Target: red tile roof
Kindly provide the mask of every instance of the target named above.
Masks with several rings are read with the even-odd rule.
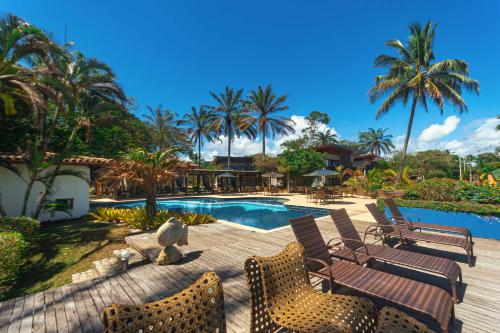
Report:
[[[112,159],[98,157],[88,156],[73,156],[63,160],[63,164],[68,165],[80,165],[99,166],[110,165],[116,161]],[[11,163],[26,163],[28,155],[24,154],[0,153],[0,160],[7,161]],[[46,159],[55,155],[54,153],[47,153]]]

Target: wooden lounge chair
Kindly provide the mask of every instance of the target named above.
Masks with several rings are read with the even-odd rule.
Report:
[[[472,235],[471,231],[467,228],[454,226],[449,226],[438,224],[433,224],[421,222],[417,222],[408,220],[403,216],[395,202],[392,198],[386,198],[384,201],[387,206],[391,212],[393,220],[397,223],[405,223],[412,230],[418,229],[421,231],[422,229],[439,232],[452,233],[461,234],[468,240],[471,245],[471,251],[472,253],[473,242]]]
[[[221,281],[213,271],[204,274],[191,286],[176,294],[159,301],[140,305],[121,305],[113,304],[105,308],[103,320],[105,328],[104,333],[171,332],[191,332],[195,333],[214,332],[226,332],[223,292]]]
[[[297,240],[305,247],[306,257],[311,261],[309,274],[316,277],[329,281],[331,288],[336,284],[375,298],[410,309],[428,316],[437,322],[441,328],[442,332],[448,332],[448,324],[451,316],[453,324],[454,316],[454,307],[452,299],[448,293],[440,288],[366,267],[342,260],[334,260],[329,251],[329,247],[324,241],[312,215],[289,220]]]
[[[344,248],[334,252],[333,256],[343,259],[353,261],[359,264],[363,264],[372,258],[378,260],[410,268],[441,275],[448,279],[451,285],[450,289],[455,305],[458,301],[456,283],[457,277],[462,284],[462,275],[460,266],[452,260],[398,249],[392,248],[388,246],[377,244],[370,244],[365,242],[366,235],[371,234],[377,236],[381,236],[384,232],[377,226],[370,226],[364,234],[363,241],[344,208],[337,210],[331,210],[330,214],[335,225],[340,234]]]
[[[472,245],[467,238],[451,236],[452,235],[445,235],[437,233],[430,233],[413,231],[405,224],[394,224],[389,220],[386,217],[375,204],[366,204],[366,206],[380,227],[384,230],[385,234],[398,239],[403,243],[408,243],[411,241],[421,241],[459,247],[463,248],[467,254],[467,259],[469,266],[472,266]]]

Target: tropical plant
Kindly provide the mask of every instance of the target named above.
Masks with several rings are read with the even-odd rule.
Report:
[[[337,143],[337,135],[330,130],[330,129],[325,130],[327,131],[321,132],[316,132],[313,137],[314,143],[317,145],[325,145],[333,143]]]
[[[309,172],[320,169],[324,166],[324,155],[310,148],[299,148],[297,149],[285,149],[279,157],[280,164],[287,169],[292,176],[297,179],[298,178]]]
[[[206,106],[201,106],[197,109],[194,107],[191,108],[191,112],[186,114],[185,115],[183,120],[178,121],[178,124],[187,126],[189,138],[191,143],[197,145],[197,161],[199,165],[201,162],[201,148],[205,139],[207,141],[212,141],[214,133],[213,132],[212,124],[214,120],[214,114],[207,110]]]
[[[256,170],[261,172],[263,173],[274,172],[278,172],[278,170],[280,166],[279,159],[276,157],[269,156],[261,154],[257,154],[253,156],[253,163],[255,166]]]
[[[227,168],[230,168],[231,148],[231,144],[235,137],[239,137],[243,135],[251,139],[255,138],[256,134],[256,130],[254,124],[254,120],[251,116],[248,110],[243,109],[242,99],[243,89],[235,90],[229,87],[226,87],[224,92],[217,94],[210,91],[210,95],[217,101],[217,105],[205,107],[214,114],[214,119],[212,127],[215,131],[217,138],[221,135],[227,138],[228,144],[228,156]]]
[[[450,59],[432,63],[435,59],[433,47],[435,35],[435,27],[429,22],[422,27],[417,23],[410,25],[410,34],[406,47],[400,40],[389,40],[386,45],[396,50],[399,56],[379,55],[374,62],[375,67],[388,67],[387,74],[375,77],[375,86],[369,90],[369,101],[374,103],[381,98],[388,95],[379,108],[376,114],[377,119],[381,117],[389,111],[397,102],[402,102],[406,106],[411,99],[411,110],[402,153],[402,157],[398,172],[397,183],[400,180],[404,165],[417,103],[421,105],[426,112],[428,110],[427,103],[428,99],[435,103],[442,114],[444,107],[444,102],[448,101],[461,113],[466,111],[467,107],[462,96],[462,88],[479,94],[479,85],[477,81],[468,77],[468,64],[464,60]]]
[[[275,113],[287,110],[289,106],[285,105],[288,95],[282,95],[278,97],[273,91],[271,84],[263,88],[260,86],[255,90],[251,90],[248,101],[245,101],[245,107],[250,110],[256,113],[255,119],[257,124],[257,129],[262,133],[262,154],[265,155],[266,145],[266,137],[270,134],[273,139],[276,135],[286,135],[291,133],[295,133],[293,126],[295,123],[289,118],[278,116],[274,116]]]
[[[122,187],[124,183],[131,188],[139,188],[144,190],[146,199],[145,210],[146,210],[149,223],[152,223],[156,215],[157,208],[156,201],[158,185],[170,182],[177,174],[183,174],[193,166],[189,163],[180,159],[176,156],[176,150],[172,149],[168,149],[151,153],[142,149],[138,149],[123,155],[122,159],[114,165],[108,167],[101,172],[99,179],[110,185],[113,188],[117,188]],[[146,223],[140,226],[144,229],[148,228],[150,224]]]
[[[369,153],[379,156],[383,153],[388,155],[394,147],[392,140],[392,135],[386,134],[385,133],[388,129],[379,128],[376,130],[372,128],[369,128],[368,131],[362,132],[359,135],[359,142],[363,151]]]
[[[0,218],[0,232],[18,232],[22,235],[25,240],[29,240],[36,234],[39,229],[40,225],[39,221],[29,217],[24,216],[14,217],[9,216],[5,216]]]

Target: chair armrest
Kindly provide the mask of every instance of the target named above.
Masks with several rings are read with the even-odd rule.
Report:
[[[361,265],[360,261],[359,261],[355,250],[353,250],[345,245],[345,241],[353,241],[358,243],[361,244],[365,251],[365,254],[369,256],[368,249],[365,244],[361,241],[356,239],[344,238],[332,238],[329,242],[329,243],[333,240],[338,240],[340,239],[344,244],[344,249],[345,249],[349,250],[353,257],[356,264]]]
[[[342,243],[341,238],[336,237],[331,239],[326,243],[327,248],[332,250],[336,248],[339,248]],[[331,244],[329,244],[333,241],[338,241],[337,243]]]
[[[306,262],[307,267],[308,266],[309,270],[309,271],[313,271],[309,268],[309,265],[307,265],[307,261],[314,262],[319,264],[323,266],[326,271],[328,272],[328,276],[330,285],[330,289],[332,290],[334,281],[330,265],[324,261],[323,260],[314,258],[307,257],[305,258]]]

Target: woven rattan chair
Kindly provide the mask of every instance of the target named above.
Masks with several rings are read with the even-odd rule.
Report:
[[[452,233],[463,235],[471,244],[471,253],[473,244],[472,234],[470,229],[462,227],[442,225],[440,224],[434,224],[417,221],[412,221],[408,220],[403,216],[395,202],[392,198],[386,198],[384,202],[391,212],[393,220],[397,223],[403,223],[407,225],[410,229],[415,230],[417,229],[421,231],[423,229],[437,232]],[[409,215],[414,215],[412,214],[406,214]]]
[[[371,244],[365,242],[366,235],[372,234],[379,235],[375,230],[371,232],[369,231],[373,226],[368,227],[363,240],[361,238],[345,209],[331,210],[330,214],[335,225],[340,234],[344,248],[333,252],[333,256],[343,259],[352,261],[359,264],[363,264],[372,258],[383,262],[387,262],[409,268],[437,274],[443,276],[449,280],[454,303],[458,303],[458,298],[456,285],[457,279],[462,283],[462,276],[460,266],[452,260],[393,248],[378,244]],[[379,229],[377,225],[375,229]]]
[[[384,229],[384,232],[389,233],[390,236],[400,240],[402,244],[412,241],[422,241],[426,242],[459,247],[463,248],[467,254],[467,259],[469,266],[472,266],[472,262],[473,250],[472,251],[473,244],[469,242],[468,238],[454,236],[435,233],[418,232],[412,230],[405,224],[397,223],[399,224],[394,224],[389,220],[386,217],[375,204],[366,204],[366,206],[380,227]]]
[[[396,309],[389,307],[383,307],[379,312],[378,316],[377,325],[377,333],[435,333],[425,325],[414,318]]]
[[[306,267],[306,261],[303,247],[297,243],[291,243],[278,255],[267,257],[252,257],[246,260],[245,265],[246,274],[250,290],[251,323],[250,332],[268,333],[281,329],[296,332],[375,332],[376,308],[369,300],[357,297],[322,293],[311,286]]]
[[[329,250],[330,246],[326,244],[312,215],[289,220],[296,238],[304,247],[307,258],[315,260],[310,263],[310,275],[329,281],[331,288],[335,284],[381,300],[413,310],[430,317],[440,325],[442,332],[448,332],[449,317],[454,318],[453,300],[443,289],[423,283],[380,271],[342,260],[334,260]]]
[[[220,280],[215,273],[209,272],[204,274],[191,286],[176,294],[159,301],[140,305],[121,305],[113,304],[104,309],[104,319],[105,333],[170,332],[194,332],[198,333],[213,332],[226,332],[226,327],[224,309],[223,289]]]

